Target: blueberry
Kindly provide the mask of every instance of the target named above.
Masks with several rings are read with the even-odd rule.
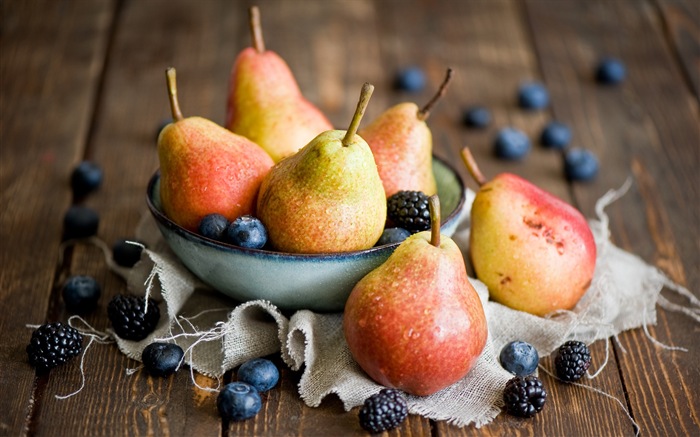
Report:
[[[75,197],[83,197],[92,192],[98,189],[102,182],[103,178],[103,171],[96,163],[88,161],[83,161],[74,168],[71,174],[70,182],[73,193]]]
[[[494,146],[496,155],[501,158],[511,160],[518,160],[524,158],[529,152],[531,147],[529,138],[520,130],[508,127],[500,130],[497,135]]]
[[[198,226],[198,232],[203,236],[214,240],[223,241],[225,236],[226,229],[229,225],[227,218],[220,214],[214,213],[203,217]]]
[[[375,246],[381,246],[390,244],[399,243],[403,241],[411,235],[411,232],[405,229],[396,227],[398,228],[386,228],[377,242]]]
[[[261,398],[257,390],[252,386],[243,382],[234,382],[226,385],[217,397],[217,408],[221,416],[226,419],[236,421],[241,421],[255,416],[261,408]]]
[[[544,85],[538,82],[528,82],[520,85],[518,92],[518,102],[520,107],[527,109],[541,109],[547,107],[549,103],[549,95],[548,91]]]
[[[626,68],[623,62],[619,59],[607,57],[600,60],[596,68],[595,76],[597,83],[613,85],[623,81],[626,75]]]
[[[279,380],[279,371],[272,361],[262,358],[258,358],[247,361],[241,365],[238,371],[237,376],[238,381],[247,383],[254,387],[259,392],[266,392],[275,386]]]
[[[68,278],[63,287],[62,294],[66,308],[72,313],[83,315],[92,312],[97,306],[101,293],[101,287],[94,277],[78,275]]]
[[[267,243],[267,232],[264,226],[260,220],[249,215],[244,215],[234,220],[226,229],[226,240],[230,243],[245,248],[260,249]]]
[[[89,207],[79,206],[71,206],[64,215],[63,228],[63,239],[66,240],[91,237],[97,233],[99,225],[99,216],[97,212]]]
[[[599,162],[596,156],[591,151],[581,148],[571,148],[564,156],[564,170],[566,178],[571,181],[588,181],[595,178],[599,170]]]
[[[426,84],[426,78],[422,69],[416,66],[412,66],[410,67],[404,68],[398,71],[395,78],[394,85],[395,89],[403,91],[416,92],[423,90]]]
[[[542,145],[554,149],[563,149],[570,143],[572,134],[570,128],[565,124],[560,122],[552,121],[546,125],[541,134],[540,140]]]
[[[116,241],[112,247],[112,255],[113,259],[117,265],[130,268],[133,267],[140,259],[144,244],[135,240],[120,239]]]
[[[149,374],[154,376],[165,377],[169,376],[177,371],[183,358],[184,353],[181,347],[173,343],[154,342],[145,347],[142,353],[142,360],[145,367]]]
[[[466,126],[478,128],[483,128],[487,126],[491,121],[491,114],[489,110],[485,107],[479,106],[474,106],[467,109],[464,113],[463,118],[463,122]]]
[[[499,356],[499,360],[503,368],[517,376],[526,376],[532,374],[537,368],[539,361],[539,356],[537,350],[529,343],[522,341],[514,341],[505,345],[501,351]]]

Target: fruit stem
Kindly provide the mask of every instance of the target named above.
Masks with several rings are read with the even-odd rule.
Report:
[[[439,88],[437,92],[433,97],[423,108],[418,111],[417,116],[418,120],[426,120],[429,116],[431,111],[434,106],[442,97],[445,94],[447,87],[451,80],[453,71],[451,68],[448,68],[446,74],[445,78]]]
[[[429,211],[431,223],[431,238],[430,243],[434,246],[439,248],[441,236],[440,232],[441,224],[440,207],[440,203],[438,195],[434,194],[428,198],[429,207]]]
[[[464,147],[461,152],[461,155],[464,163],[473,179],[476,181],[479,186],[481,186],[487,182],[486,178],[484,176],[481,172],[469,148],[468,147]]]
[[[251,6],[249,10],[249,21],[253,46],[258,53],[262,53],[265,52],[265,45],[263,37],[260,16],[259,8],[256,6]]]
[[[343,146],[351,146],[354,142],[354,138],[366,109],[374,89],[374,86],[369,83],[365,83],[362,88],[357,107],[345,136],[342,141]]]
[[[179,121],[184,119],[184,117],[179,106],[179,102],[177,96],[176,75],[176,71],[174,67],[170,67],[166,69],[166,80],[172,116],[174,122]]]

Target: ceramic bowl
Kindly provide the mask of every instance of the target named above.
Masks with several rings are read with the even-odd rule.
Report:
[[[318,312],[338,312],[343,310],[346,299],[354,286],[362,277],[385,261],[399,244],[393,244],[352,252],[321,254],[293,254],[264,250],[246,249],[209,239],[180,227],[162,213],[159,191],[160,176],[157,171],[150,180],[147,190],[147,204],[167,244],[186,267],[204,282],[219,291],[239,301],[264,299],[284,310],[294,310],[307,309]],[[465,189],[459,174],[446,163],[434,157],[433,164],[441,205],[442,233],[449,236],[453,234],[464,213]]]

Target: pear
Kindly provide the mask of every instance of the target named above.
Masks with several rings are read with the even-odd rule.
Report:
[[[257,193],[264,177],[274,165],[272,158],[259,146],[245,137],[236,134],[203,117],[183,117],[177,97],[176,69],[170,68],[165,71],[173,121],[162,129],[158,138],[158,154],[160,165],[160,190],[161,204],[165,215],[179,225],[195,232],[201,219],[207,214],[218,213],[231,220],[242,215],[254,214]]]
[[[468,279],[463,256],[457,245],[448,237],[440,234],[439,199],[434,194],[429,201],[431,217],[431,230],[414,234],[400,244],[385,262],[362,278],[353,289],[346,302],[343,319],[343,331],[352,356],[362,369],[376,382],[387,387],[393,387],[418,396],[430,395],[462,379],[470,370],[484,349],[488,334],[487,322],[480,298]]]
[[[452,76],[452,70],[448,69],[444,80],[435,96],[422,108],[411,102],[400,103],[386,110],[358,133],[366,140],[372,149],[387,198],[401,190],[421,191],[429,196],[438,192],[432,168],[432,133],[426,122],[433,107],[444,94]]]
[[[225,126],[233,132],[247,137],[265,149],[275,162],[293,154],[319,134],[334,128],[324,114],[303,96],[293,74],[284,60],[275,52],[265,49],[260,23],[259,9],[253,5],[250,9],[250,21],[253,45],[241,51],[237,57],[230,76],[229,91]]]
[[[382,234],[386,218],[386,198],[372,153],[368,145],[356,132],[374,87],[366,83],[348,131],[332,130],[321,133],[295,154],[281,161],[274,166],[261,185],[257,208],[258,217],[267,228],[269,241],[278,250],[294,253],[320,253],[354,251],[372,247]]]
[[[472,206],[469,254],[477,277],[488,286],[491,299],[511,308],[540,316],[546,315],[557,310],[568,310],[573,308],[590,286],[594,272],[596,260],[596,248],[594,238],[586,220],[580,212],[571,205],[514,174],[501,173],[487,183],[468,148],[462,150],[463,159],[471,175],[480,186]]]

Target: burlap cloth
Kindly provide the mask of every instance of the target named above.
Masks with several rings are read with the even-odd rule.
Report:
[[[279,352],[284,362],[293,370],[303,372],[298,387],[300,397],[308,406],[316,407],[330,392],[338,395],[347,410],[362,404],[365,399],[383,388],[371,380],[353,361],[342,333],[342,314],[319,314],[303,310],[287,316],[267,301],[236,302],[207,287],[185,268],[165,244],[152,219],[148,216],[137,229],[137,237],[147,245],[140,262],[131,270],[117,269],[125,278],[131,291],[138,294],[147,294],[157,300],[164,316],[155,332],[140,343],[116,338],[120,351],[138,361],[144,347],[156,339],[176,342],[186,351],[185,360],[191,368],[203,374],[217,378],[249,359]],[[425,397],[409,396],[409,412],[437,420],[445,420],[457,426],[472,424],[479,427],[492,421],[501,411],[503,386],[513,376],[500,367],[497,354],[507,342],[518,339],[534,344],[541,356],[547,356],[566,340],[575,339],[589,343],[616,336],[621,331],[656,324],[656,303],[665,308],[683,312],[700,322],[700,301],[687,290],[675,284],[656,268],[648,265],[639,258],[616,247],[609,241],[608,220],[603,209],[628,189],[629,181],[621,190],[609,192],[599,200],[596,207],[597,219],[589,221],[596,240],[598,255],[594,277],[591,287],[573,311],[565,311],[543,318],[512,310],[489,300],[487,288],[477,279],[471,279],[482,300],[488,321],[489,335],[487,345],[475,366],[465,378],[435,394]],[[466,216],[453,237],[465,255],[468,241],[469,220]],[[665,286],[689,299],[689,305],[675,305],[659,294]],[[468,191],[466,211],[470,209],[474,194]]]

